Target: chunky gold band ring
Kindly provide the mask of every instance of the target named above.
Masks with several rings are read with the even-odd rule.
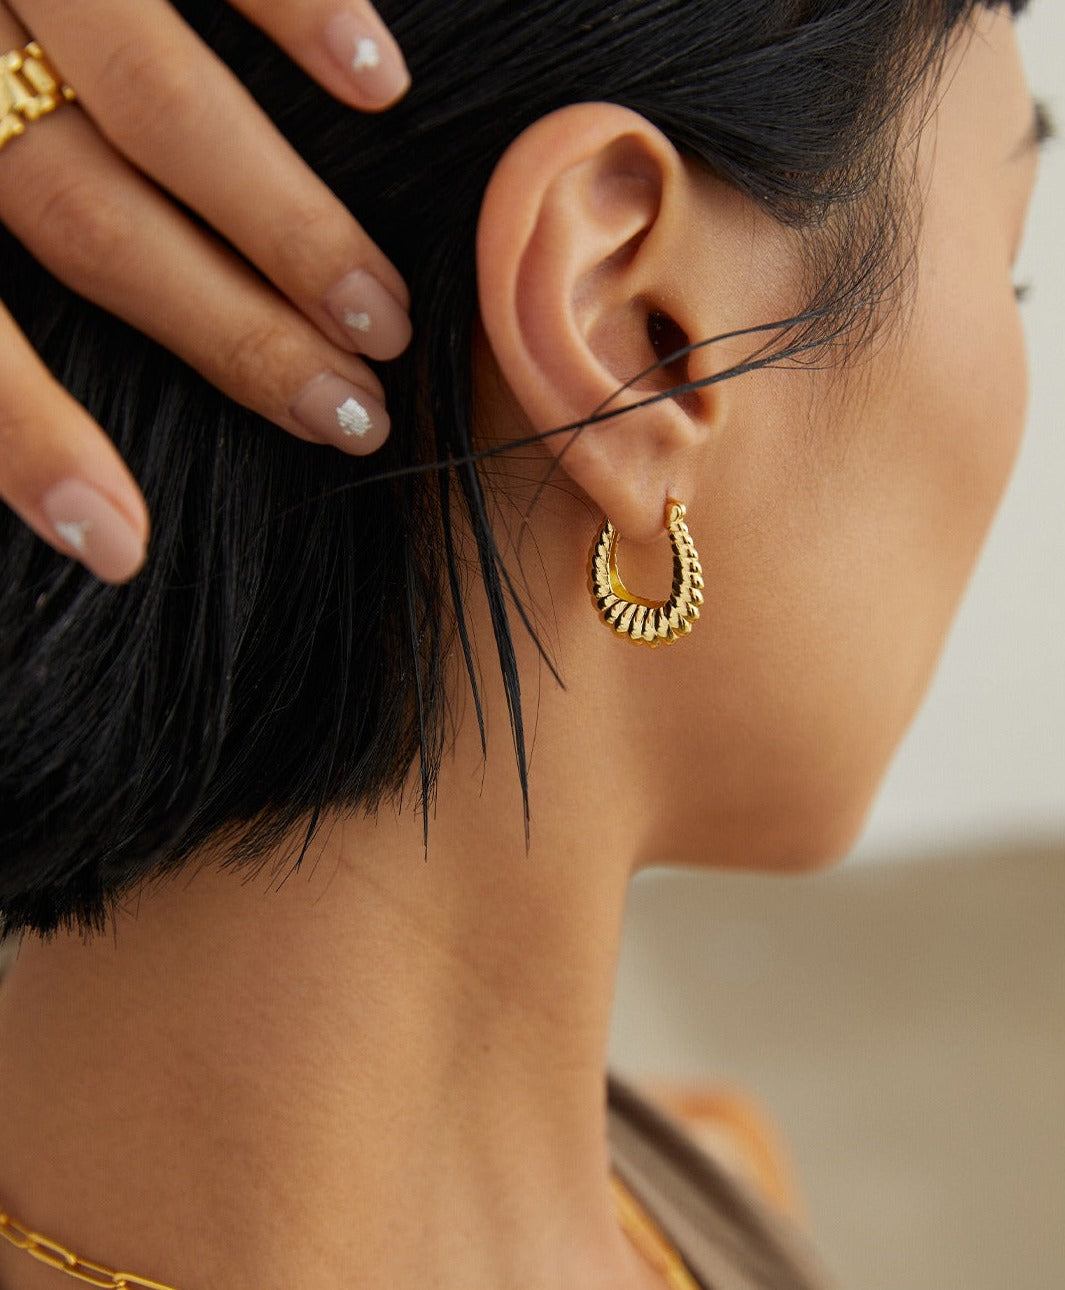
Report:
[[[31,42],[23,48],[0,56],[0,148],[25,131],[27,122],[33,122],[75,98],[75,93],[70,87],[62,83],[47,57],[36,42]]]

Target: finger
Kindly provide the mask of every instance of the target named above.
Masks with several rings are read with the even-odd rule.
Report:
[[[357,455],[375,450],[390,429],[379,379],[358,357],[334,345],[235,255],[187,217],[112,150],[84,116],[71,107],[37,124],[0,155],[0,218],[47,268],[74,290],[100,304],[175,352],[231,397],[303,439],[331,443]]]
[[[164,0],[99,0],[71,5],[65,0],[17,0],[17,8],[78,94],[81,104],[117,150],[195,211],[236,247],[336,344],[377,357],[395,357],[409,341],[408,293],[400,275],[358,226],[344,206],[287,143],[233,74],[216,58]],[[124,33],[119,43],[100,41],[100,31]]]
[[[296,5],[287,0],[234,0],[234,6],[265,32],[326,89],[342,101],[362,110],[380,110],[393,104],[407,92],[411,78],[399,47],[372,6],[359,0],[308,0]]]
[[[132,577],[144,563],[148,533],[148,513],[141,494],[110,440],[86,413],[48,373],[8,313],[0,308],[0,496],[47,544],[80,561],[103,581],[121,583]]]

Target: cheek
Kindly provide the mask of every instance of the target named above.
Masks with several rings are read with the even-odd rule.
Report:
[[[1023,333],[1004,258],[981,267],[973,258],[964,272],[925,282],[907,326],[898,363],[886,365],[862,413],[847,428],[819,511],[834,520],[834,546],[821,562],[822,614],[834,617],[811,707],[835,702],[845,715],[832,728],[835,758],[822,764],[848,770],[837,778],[839,819],[860,820],[925,694],[1016,459],[1025,416],[1027,376]]]
[[[706,809],[715,796],[698,769],[712,764],[726,769],[716,784],[728,813],[710,832],[729,838],[728,864],[804,869],[837,859],[852,845],[891,757],[927,689],[944,641],[1009,475],[1023,421],[1026,384],[1023,339],[1011,288],[1000,270],[996,308],[986,287],[971,294],[962,279],[947,292],[926,281],[907,323],[900,351],[875,353],[858,366],[867,376],[828,394],[807,423],[795,410],[807,403],[797,385],[781,376],[781,398],[759,401],[779,413],[762,420],[733,460],[718,462],[721,487],[703,521],[706,533],[727,520],[707,542],[709,573],[707,612],[682,666],[693,673],[685,691],[713,695],[713,714],[693,731],[699,741],[677,773],[681,799],[699,807],[689,836],[706,838]]]
[[[1021,442],[1027,398],[1027,368],[1023,333],[1004,254],[999,255],[977,245],[968,257],[962,250],[950,250],[929,265],[909,332],[906,367],[912,375],[899,391],[900,415],[913,429],[905,436],[909,453],[918,470],[902,472],[902,481],[923,497],[927,539],[944,545],[939,562],[944,579],[966,581],[1007,483]]]
[[[1015,460],[1024,420],[1027,379],[1023,337],[1009,274],[1011,252],[1023,212],[1024,180],[1005,167],[1017,123],[1031,110],[1004,9],[981,21],[998,26],[963,44],[967,67],[949,69],[943,83],[950,88],[922,156],[924,205],[912,298],[893,329],[859,357],[847,381],[819,385],[808,427],[795,411],[806,406],[799,377],[755,378],[746,418],[738,417],[735,454],[715,460],[705,524],[721,563],[708,560],[706,626],[692,646],[690,694],[707,693],[714,700],[674,776],[675,799],[691,804],[692,814],[674,834],[698,839],[700,822],[719,824],[728,863],[801,867],[833,859],[852,842],[887,764],[922,699]]]
[[[951,137],[943,139],[942,174],[937,174],[925,205],[913,315],[907,330],[903,363],[913,378],[902,391],[903,415],[909,417],[924,439],[930,483],[938,485],[946,512],[958,526],[958,558],[965,561],[968,542],[970,563],[1000,500],[1019,447],[1027,400],[1027,368],[1023,332],[1012,283],[1011,261],[1026,190],[1011,174],[990,174],[970,157],[951,166]]]

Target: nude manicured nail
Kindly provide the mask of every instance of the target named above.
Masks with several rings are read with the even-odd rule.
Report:
[[[349,336],[358,352],[379,360],[395,358],[405,349],[411,339],[411,325],[407,313],[381,283],[367,271],[357,270],[349,274],[334,286],[324,299],[327,308]]]
[[[327,23],[324,32],[325,43],[334,59],[359,90],[360,95],[369,105],[387,106],[402,96],[410,86],[410,76],[400,49],[383,24],[376,18],[345,12],[338,14]]]
[[[55,535],[66,549],[103,581],[120,584],[133,576],[143,564],[146,552],[145,542],[122,513],[107,498],[83,481],[73,479],[64,481],[52,488],[42,500],[41,508]]]
[[[303,389],[291,406],[292,415],[318,438],[332,443],[346,452],[358,455],[367,454],[377,449],[386,439],[390,426],[389,418],[384,408],[377,400],[338,375],[327,373],[315,379]]]

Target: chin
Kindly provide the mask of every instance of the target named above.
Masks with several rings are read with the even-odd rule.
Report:
[[[767,870],[800,874],[818,872],[834,866],[846,859],[862,836],[890,761],[890,757],[878,762],[876,766],[863,780],[857,776],[852,777],[844,793],[837,784],[828,792],[819,805],[814,805],[799,819],[794,820],[789,836],[782,838],[778,861],[766,863],[761,867]]]
[[[782,875],[809,875],[829,869],[846,859],[864,831],[880,782],[878,775],[871,784],[842,795],[837,787],[798,808],[794,802],[778,813],[774,826],[760,833],[746,850],[737,847],[731,857],[722,857],[721,867]]]
[[[777,855],[769,857],[759,868],[766,872],[797,875],[818,873],[842,862],[851,852],[862,834],[870,812],[873,799],[871,795],[861,809],[851,813],[844,813],[833,819],[820,822],[817,826],[798,829]]]
[[[636,866],[636,871],[657,867],[670,867],[751,872],[782,875],[814,874],[834,866],[847,857],[863,832],[875,795],[875,789],[862,797],[860,803],[831,810],[780,813],[775,824],[767,828],[763,819],[755,830],[737,830],[733,837],[711,841],[704,836],[681,853],[659,853],[641,860]]]

